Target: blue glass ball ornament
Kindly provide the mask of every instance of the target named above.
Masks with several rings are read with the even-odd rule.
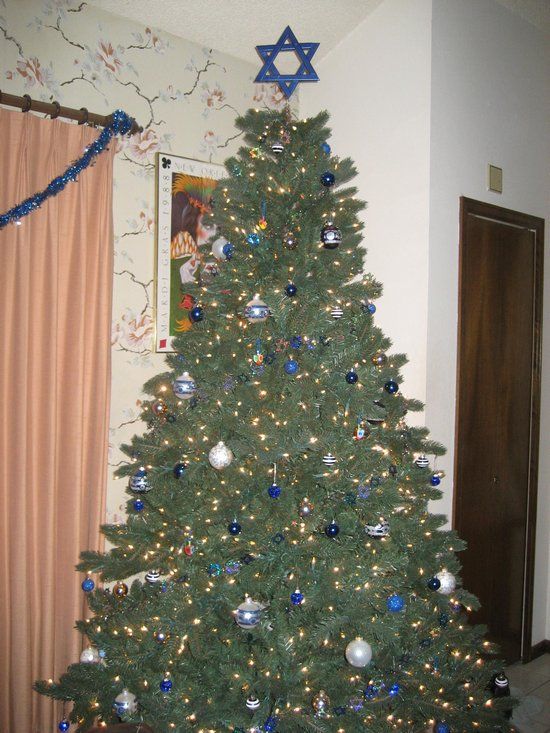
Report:
[[[454,613],[460,613],[462,610],[462,604],[459,602],[451,602],[450,605],[451,611]]]
[[[293,297],[296,295],[297,291],[297,287],[294,283],[290,283],[285,287],[285,291],[288,297]]]
[[[358,377],[357,373],[353,370],[351,370],[347,373],[346,374],[345,378],[348,384],[356,384],[358,381]]]
[[[434,486],[438,486],[441,482],[441,481],[440,477],[436,474],[435,474],[431,476],[430,481],[431,485]]]
[[[180,462],[179,462],[174,465],[173,472],[174,477],[178,479],[182,477],[184,474],[187,467],[186,463]]]
[[[450,733],[451,730],[449,725],[444,722],[439,722],[435,724],[434,733]]]
[[[252,247],[257,247],[260,243],[260,236],[257,232],[252,232],[247,235],[246,238],[247,243]]]
[[[390,686],[388,693],[390,697],[394,697],[398,695],[400,691],[400,685],[396,683],[395,683]]]
[[[364,693],[364,695],[367,700],[371,700],[375,699],[378,695],[379,693],[379,689],[376,685],[370,684],[365,688]]]
[[[268,489],[268,493],[271,498],[276,499],[281,495],[281,489],[276,483],[272,483],[269,487]]]
[[[399,385],[393,380],[389,380],[389,381],[385,383],[384,388],[389,394],[395,394],[397,393],[399,389]]]
[[[232,521],[228,526],[228,531],[231,535],[235,536],[241,533],[242,532],[242,528],[240,524],[236,521]]]
[[[136,499],[133,503],[133,507],[135,511],[140,512],[144,509],[145,504],[144,503],[141,499]]]
[[[297,349],[301,347],[303,342],[303,340],[301,336],[297,335],[293,336],[290,340],[290,346],[293,348]]]
[[[226,260],[231,260],[232,257],[234,253],[235,248],[234,247],[230,242],[226,242],[223,247],[222,250],[223,255],[225,256]]]
[[[429,589],[436,591],[441,587],[441,581],[435,576],[427,580],[427,585]]]
[[[321,180],[322,185],[326,187],[330,187],[334,185],[335,181],[335,177],[333,173],[330,171],[325,171],[321,176],[320,180]]]
[[[201,321],[204,317],[204,312],[202,306],[195,306],[189,313],[189,319],[194,323]]]
[[[70,726],[70,722],[65,718],[59,722],[58,725],[58,730],[62,732],[63,733],[69,730]]]
[[[269,716],[266,720],[264,724],[264,730],[267,733],[272,733],[276,730],[279,720],[277,716]]]
[[[301,605],[304,599],[304,596],[298,589],[290,595],[290,599],[292,604],[295,605]]]
[[[165,678],[160,682],[159,687],[162,692],[167,693],[171,691],[173,684],[171,680],[167,678]]]
[[[323,152],[327,155],[330,155],[331,151],[331,147],[328,142],[324,142],[321,144],[321,148]]]
[[[405,606],[405,601],[403,597],[397,594],[393,594],[387,598],[386,604],[389,611],[393,613],[399,612],[403,610]]]
[[[94,581],[90,578],[88,577],[83,580],[81,586],[84,592],[90,592],[94,589],[95,585]]]
[[[332,538],[336,537],[339,533],[340,529],[338,525],[333,519],[330,524],[325,527],[325,533],[328,537]]]
[[[297,361],[293,359],[289,358],[284,365],[284,370],[288,375],[292,375],[296,374],[299,370],[299,365]]]
[[[369,301],[364,301],[362,304],[362,310],[367,313],[374,314],[376,311],[376,306],[373,302]]]
[[[220,564],[218,563],[211,563],[208,567],[207,572],[210,577],[215,577],[219,576],[222,572],[222,568]]]

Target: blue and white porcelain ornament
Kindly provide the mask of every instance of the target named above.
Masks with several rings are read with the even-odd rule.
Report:
[[[127,714],[132,714],[136,712],[137,708],[137,700],[135,695],[124,688],[121,693],[114,699],[114,709],[117,715],[121,717]]]
[[[244,311],[244,316],[250,323],[259,322],[264,322],[270,314],[270,310],[266,303],[256,294],[253,299],[246,304]]]
[[[136,493],[145,493],[150,491],[152,487],[148,479],[148,474],[144,467],[140,467],[129,480],[129,486],[130,490]]]
[[[210,451],[208,457],[209,461],[213,468],[220,470],[229,466],[233,460],[234,457],[232,452],[223,441],[219,441]]]
[[[247,596],[244,602],[239,605],[235,612],[235,621],[240,628],[247,629],[253,628],[260,623],[263,606]]]
[[[85,664],[98,663],[100,659],[99,654],[97,649],[91,646],[87,646],[89,647],[84,648],[80,656],[80,662]]]
[[[437,590],[440,594],[449,595],[453,593],[456,588],[456,579],[453,574],[446,570],[441,570],[443,571],[438,572],[435,577],[439,580],[440,586]]]
[[[184,372],[182,375],[176,378],[172,385],[174,395],[180,399],[187,400],[192,398],[196,391],[196,385],[195,381],[188,372]]]
[[[415,464],[420,468],[427,468],[429,465],[429,459],[423,454],[422,454],[415,459]]]
[[[350,665],[359,668],[365,667],[372,661],[372,646],[361,638],[358,637],[347,645],[345,652],[346,659]]]
[[[153,585],[159,582],[161,575],[159,571],[157,570],[150,570],[145,574],[145,578],[146,582]]]
[[[366,524],[365,529],[366,534],[370,537],[377,538],[382,538],[388,536],[390,529],[389,523],[382,519],[380,522],[373,524]]]

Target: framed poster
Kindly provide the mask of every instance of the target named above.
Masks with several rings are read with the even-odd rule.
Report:
[[[190,329],[189,311],[192,307],[193,302],[185,284],[200,282],[216,274],[216,260],[211,254],[212,243],[216,238],[216,231],[212,216],[212,196],[219,180],[227,175],[223,166],[172,155],[168,153],[157,153],[156,164],[156,261],[155,284],[155,351],[160,352],[172,351],[172,338]]]

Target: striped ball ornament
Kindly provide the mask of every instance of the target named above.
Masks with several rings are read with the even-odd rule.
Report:
[[[329,466],[333,466],[337,461],[337,460],[334,455],[330,454],[332,453],[328,453],[324,455],[322,460],[325,465]]]
[[[276,142],[275,142],[271,145],[271,149],[274,154],[279,155],[284,151],[284,146],[282,142],[278,141]]]
[[[415,459],[415,464],[420,468],[427,468],[429,465],[429,459],[423,454],[421,455]]]
[[[160,572],[157,570],[149,570],[145,575],[145,579],[148,583],[153,584],[157,583],[160,579]]]
[[[334,319],[338,319],[342,317],[344,312],[342,308],[338,306],[336,306],[331,309],[331,315]]]

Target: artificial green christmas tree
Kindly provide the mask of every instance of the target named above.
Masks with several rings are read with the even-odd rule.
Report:
[[[492,700],[487,685],[492,674],[500,671],[480,628],[467,625],[467,608],[476,607],[476,599],[457,586],[459,564],[454,552],[464,547],[454,533],[440,530],[445,518],[427,513],[428,500],[439,498],[441,476],[425,457],[441,455],[443,448],[428,439],[428,430],[407,424],[407,413],[423,407],[399,391],[405,355],[390,353],[391,343],[374,323],[380,284],[364,273],[359,212],[364,206],[349,183],[355,174],[353,163],[330,155],[326,112],[302,122],[285,112],[250,112],[237,122],[248,145],[226,163],[228,178],[217,187],[214,218],[229,243],[218,247],[219,274],[195,288],[192,331],[175,340],[175,353],[166,357],[170,369],[145,385],[151,399],[143,415],[148,430],[124,448],[130,460],[120,473],[130,477],[127,523],[102,528],[114,548],[105,554],[83,553],[80,569],[117,585],[89,593],[93,619],[77,624],[89,640],[91,661],[72,665],[57,684],[39,683],[39,691],[74,704],[72,719],[83,731],[95,720],[144,720],[158,733],[252,731],[352,733],[356,731],[509,731],[504,702]],[[128,589],[123,579],[145,571]]]

